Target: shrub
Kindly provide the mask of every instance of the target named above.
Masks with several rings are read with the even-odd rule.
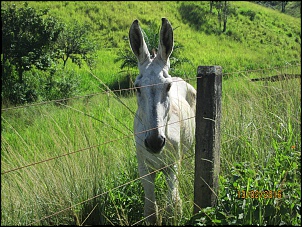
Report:
[[[240,13],[241,15],[249,17],[249,18],[252,22],[255,18],[256,14],[254,11],[250,10],[244,11],[246,10],[244,10],[240,11]]]
[[[15,70],[15,66],[10,64],[7,60],[3,66],[3,71],[1,79],[2,85],[2,89],[1,93],[2,103],[15,105],[19,104],[23,104],[32,102],[37,101],[38,97],[38,93],[37,90],[39,86],[38,80],[36,78],[32,78],[29,72],[24,73],[24,78],[22,82],[19,81],[19,79],[17,71]]]
[[[44,91],[42,92],[42,96],[43,96],[45,100],[54,100],[65,99],[69,98],[78,94],[79,78],[75,71],[73,70],[57,70],[52,72],[47,76],[44,87],[45,87]],[[68,102],[66,101],[68,100],[61,101],[65,103]]]

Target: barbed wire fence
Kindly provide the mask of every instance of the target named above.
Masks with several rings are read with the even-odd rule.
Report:
[[[76,96],[68,98],[58,99],[46,101],[39,102],[30,104],[17,106],[13,107],[2,108],[1,111],[6,111],[16,109],[26,108],[29,107],[43,105],[53,103],[58,103],[82,98],[86,98],[99,95],[106,94],[110,93],[114,95],[114,97],[118,97],[117,96],[116,94],[124,91],[135,91],[136,87],[130,88],[119,89],[111,90],[106,84],[105,85],[101,79],[96,76],[90,71],[88,72],[95,78],[103,85],[105,86],[106,90],[103,89],[103,91],[96,93],[79,96]],[[296,65],[292,65],[276,67],[265,68],[265,69],[261,68],[252,70],[246,70],[223,73],[223,76],[227,76],[239,74],[241,76],[245,76],[245,74],[260,72],[265,73],[263,72],[273,70],[278,72],[276,73],[280,73],[276,70],[279,70],[293,68],[301,66],[302,65],[298,64]],[[196,77],[192,78],[183,78],[183,80],[188,81],[196,80]],[[150,86],[156,86],[161,84],[153,84],[151,85],[147,85]],[[250,81],[252,79],[248,78],[246,78]],[[139,87],[137,88],[142,88],[146,86],[141,86],[143,87]]]
[[[98,93],[85,95],[83,96],[78,96],[71,98],[59,99],[42,102],[35,104],[26,105],[9,108],[2,109],[2,111],[8,111],[22,108],[26,108],[35,106],[40,105],[45,105],[54,102],[71,109],[95,120],[101,123],[111,127],[115,130],[124,135],[124,138],[128,138],[134,136],[134,134],[125,134],[118,129],[111,125],[110,125],[102,120],[97,118],[90,114],[84,112],[69,105],[62,103],[62,101],[66,101],[75,99],[88,97],[103,94],[108,94],[109,91],[121,104],[129,110],[135,118],[135,112],[128,107],[116,94],[122,91],[128,91],[146,87],[155,86],[161,85],[161,83],[131,88],[125,89],[110,90],[110,88],[106,85],[98,78],[94,74],[90,72],[93,76],[99,80],[106,88],[108,90]],[[6,174],[6,173],[14,171],[41,163],[46,162],[51,160],[69,155],[75,153],[106,144],[113,142],[117,140],[112,140],[114,141],[109,141],[104,143],[81,149],[55,157],[29,164],[25,166],[16,168],[2,172],[1,174]],[[231,73],[225,73],[222,75],[229,75],[246,73],[257,72],[265,71],[275,69],[287,69],[288,67],[277,67],[273,68],[261,69],[242,71],[239,71]],[[194,80],[199,79],[199,77],[194,78],[183,79],[188,82]],[[144,133],[155,129],[157,128],[153,128],[139,133]],[[127,126],[123,125],[128,130],[133,133],[132,129],[129,129]],[[286,93],[290,91],[282,91],[282,93]],[[180,81],[175,80],[176,83]],[[3,117],[2,120],[6,121]],[[190,119],[184,119],[185,121]],[[293,67],[298,67],[296,66],[290,66]],[[121,121],[119,123],[123,124]],[[177,121],[173,123],[178,123]],[[274,95],[281,94],[279,93]],[[160,126],[163,127],[165,126]]]
[[[54,100],[47,101],[33,104],[14,107],[4,108],[0,111],[12,111],[18,109],[44,105],[52,103],[56,103],[66,107],[85,116],[93,119],[112,128],[123,135],[123,137],[116,139],[107,141],[103,143],[94,145],[73,151],[74,152],[68,152],[57,156],[34,162],[28,164],[23,166],[11,168],[11,169],[2,171],[1,174],[2,175],[8,174],[22,169],[27,168],[54,160],[63,157],[75,154],[76,153],[83,152],[92,148],[103,146],[120,140],[131,138],[134,136],[132,129],[131,129],[124,125],[130,133],[126,134],[113,126],[100,119],[99,119],[88,113],[86,113],[72,106],[63,103],[62,101],[66,101],[83,98],[95,96],[103,94],[110,94],[127,109],[131,112],[134,118],[135,116],[135,112],[125,104],[119,97],[116,93],[123,91],[133,91],[138,88],[133,87],[133,88],[124,89],[110,90],[108,86],[104,84],[101,80],[91,73],[91,74],[100,81],[105,88],[102,92],[80,96],[76,96],[71,98]],[[94,199],[110,192],[118,189],[126,185],[139,180],[144,176],[131,180],[124,184],[102,193],[81,202],[73,205],[57,212],[30,223],[28,224],[31,225],[37,223],[41,221],[57,215],[61,213],[74,207]],[[301,65],[293,65],[295,66],[280,67],[252,70],[232,72],[230,73],[224,73],[223,76],[228,75],[242,75],[246,77],[248,81],[251,81],[249,77],[245,75],[247,74],[257,72],[264,74],[264,72],[269,71],[275,71],[287,69],[291,67],[298,67]],[[241,137],[241,135],[238,136],[226,141],[221,142],[224,143],[228,143],[229,141],[237,139]],[[197,79],[196,78],[189,78],[183,79],[188,82]],[[289,92],[290,91],[284,91],[274,94],[276,95]],[[143,219],[133,224],[136,225],[144,221]],[[193,155],[189,156],[183,158],[188,159],[193,157]],[[170,164],[162,168],[167,168],[174,163]],[[139,133],[144,133],[148,131],[154,129],[149,129],[145,131]],[[147,85],[150,86],[156,86],[160,84]],[[5,118],[0,117],[6,122]],[[160,169],[155,171],[157,172],[163,169]],[[256,129],[261,131],[261,128]],[[190,119],[184,119],[185,121]],[[179,122],[173,122],[174,124]],[[120,120],[119,122],[123,124]]]

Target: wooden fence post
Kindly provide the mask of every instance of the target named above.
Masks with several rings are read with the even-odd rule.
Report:
[[[195,136],[196,140],[195,151],[195,166],[194,189],[194,214],[197,214],[201,208],[216,206],[219,186],[220,158],[220,131],[221,109],[222,81],[222,66],[198,66],[197,73],[197,89],[196,112],[196,129]]]

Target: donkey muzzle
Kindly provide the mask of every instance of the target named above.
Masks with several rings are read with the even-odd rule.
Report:
[[[145,146],[149,152],[156,153],[154,154],[160,153],[164,146],[166,141],[165,137],[161,135],[156,135],[152,134],[146,138],[144,142]]]

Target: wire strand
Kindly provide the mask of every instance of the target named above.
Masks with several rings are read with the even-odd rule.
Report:
[[[108,92],[113,93],[113,94],[122,92],[127,91],[136,90],[134,89],[152,86],[156,86],[164,83],[160,83],[154,84],[138,87],[119,89],[116,89],[112,90],[103,82],[90,71],[88,71],[91,75],[99,81],[107,88],[107,90],[100,92],[81,96],[69,97],[71,98],[58,99],[46,101],[21,106],[11,107],[1,109],[1,111],[5,111],[19,109],[24,108],[41,105],[49,104],[55,102],[60,102],[67,101],[75,99],[84,98],[97,95],[108,94]],[[298,65],[285,66],[275,67],[263,69],[248,70],[231,72],[229,73],[223,73],[223,75],[229,75],[242,73],[246,73],[264,71],[276,69],[287,69],[291,67],[298,67],[302,65],[300,64],[296,64]],[[183,80],[188,81],[195,80],[199,77],[196,77],[192,78],[183,78]],[[177,82],[182,81],[180,80],[178,81],[174,81],[172,82]]]

